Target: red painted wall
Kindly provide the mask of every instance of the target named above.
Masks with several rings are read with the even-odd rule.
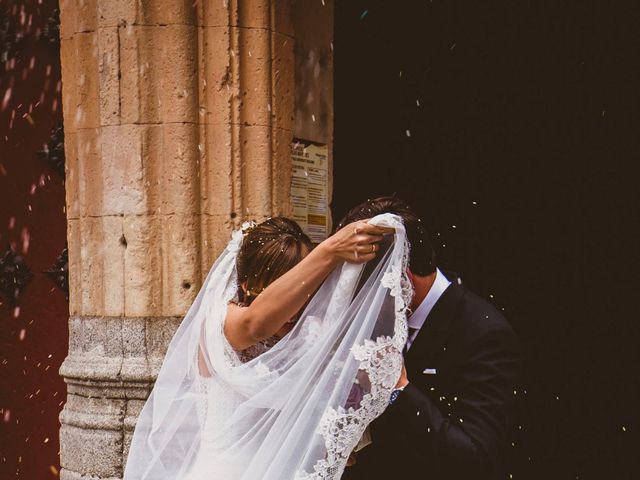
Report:
[[[0,478],[35,480],[57,478],[59,469],[58,417],[66,395],[65,385],[57,373],[67,351],[68,341],[68,303],[65,294],[44,271],[50,269],[65,247],[66,227],[63,179],[38,153],[49,140],[53,125],[62,120],[59,51],[55,30],[47,32],[58,1],[0,1],[0,27],[5,38],[0,41],[0,259],[9,247],[22,256],[33,275],[15,302],[0,292]]]

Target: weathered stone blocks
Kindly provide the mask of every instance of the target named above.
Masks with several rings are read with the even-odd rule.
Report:
[[[124,254],[124,268],[125,314],[129,316],[162,315],[162,253],[161,232],[162,224],[160,215],[130,215],[123,218],[123,235],[127,244]]]
[[[119,29],[120,41],[120,58],[122,123],[197,122],[198,99],[197,94],[197,50],[193,48],[197,43],[196,27],[185,25],[173,25],[151,26],[127,25]]]
[[[147,212],[147,206],[145,201],[147,194],[144,183],[142,149],[142,126],[130,125],[104,126],[99,130],[98,137],[99,145],[98,158],[93,166],[98,173],[91,179],[89,191],[99,193],[100,201],[99,211],[95,215],[143,214]],[[86,174],[82,179],[87,179]]]
[[[93,32],[97,30],[98,26],[98,21],[97,12],[99,0],[60,0],[60,20],[61,22],[60,29],[62,39],[69,38],[75,34],[83,32]]]
[[[162,217],[162,242],[163,248],[162,265],[162,278],[163,288],[161,294],[163,315],[183,315],[191,304],[197,293],[197,289],[200,284],[199,239],[200,217],[195,215],[188,216],[171,215]]]
[[[119,34],[117,26],[98,30],[98,79],[99,89],[100,125],[116,125],[120,124],[120,109],[121,105],[120,100],[120,53]]]
[[[175,330],[194,299],[211,265],[227,243],[231,230],[247,218],[259,219],[290,212],[290,146],[294,126],[294,35],[291,0],[232,0],[224,1],[160,0],[61,0],[61,49],[65,134],[70,290],[70,352],[60,370],[68,385],[68,401],[61,415],[61,479],[120,479],[138,414],[149,393]]]

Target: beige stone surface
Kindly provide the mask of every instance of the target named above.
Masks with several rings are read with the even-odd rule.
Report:
[[[98,33],[93,31],[77,33],[72,39],[75,43],[76,59],[76,69],[75,85],[77,97],[77,103],[75,113],[75,124],[77,129],[86,128],[97,128],[100,124],[100,117],[99,113],[100,101],[99,81],[98,42]]]
[[[162,297],[160,293],[163,287],[162,278],[162,245],[158,240],[162,226],[161,215],[129,215],[124,217],[123,224],[123,235],[127,244],[124,254],[124,268],[125,314],[130,317],[149,315],[160,315],[162,311]]]
[[[76,185],[77,191],[69,190],[70,185],[66,185],[67,189],[67,197],[72,200],[71,205],[67,205],[67,210],[75,205],[79,217],[98,216],[102,213],[102,191],[103,187],[101,166],[102,162],[100,144],[100,129],[80,129],[75,134],[75,145],[71,146],[65,137],[65,156],[71,148],[79,159],[71,171],[71,165],[66,175],[73,175],[77,176]],[[66,134],[66,117],[70,115],[65,115],[65,136]]]
[[[169,1],[165,0],[163,1],[149,1],[137,3],[138,10],[137,11],[136,23],[151,25],[195,25],[197,22],[197,3],[192,0],[173,0]]]
[[[75,111],[77,104],[76,91],[75,87],[76,61],[77,53],[75,49],[75,41],[71,38],[66,38],[62,37],[60,43],[61,72],[62,80],[62,100],[63,112]],[[65,134],[65,149],[68,142],[69,135],[76,132],[74,117],[68,115],[64,122]],[[61,13],[61,22],[66,16]]]
[[[184,315],[193,301],[197,293],[197,289],[200,284],[200,267],[199,256],[200,252],[199,241],[200,215],[168,215],[162,217],[161,235],[162,253],[162,281],[163,287],[161,292],[162,310],[163,315]]]
[[[100,313],[107,316],[116,317],[124,315],[125,307],[124,257],[125,247],[122,240],[123,234],[123,217],[106,215],[96,220],[101,221],[101,229],[100,254],[102,261],[102,283],[93,282],[97,287],[96,296],[102,295],[102,308]],[[89,309],[90,314],[94,313]]]
[[[251,125],[270,126],[271,115],[270,111],[272,82],[271,59],[271,32],[263,29],[234,28],[232,30],[237,31],[239,39],[239,70],[238,75],[240,83],[240,97],[242,104],[240,111],[240,123]]]
[[[119,33],[117,27],[111,27],[98,29],[98,77],[100,108],[100,125],[118,125],[120,122],[120,62]]]
[[[201,273],[204,277],[208,272],[221,251],[225,248],[231,233],[235,225],[234,220],[227,214],[219,215],[203,215],[201,219]]]
[[[69,354],[60,370],[68,386],[68,400],[61,414],[61,479],[121,479],[137,415],[149,393],[173,333],[195,297],[212,264],[227,243],[231,231],[243,221],[290,213],[290,144],[296,127],[294,98],[297,94],[295,48],[299,32],[294,24],[293,0],[61,0],[61,51],[65,139],[70,288]]]
[[[283,35],[279,33],[271,33],[272,65],[272,70],[273,74],[272,81],[271,108],[272,122],[275,127],[289,131],[292,131],[294,127],[294,102],[290,101],[294,94],[295,90],[294,55],[294,48],[295,40],[288,36]],[[323,88],[329,88],[329,86],[323,86]]]
[[[63,97],[68,96],[63,102],[65,122],[65,129],[73,132],[81,128],[95,128],[99,126],[99,91],[97,34],[94,30],[78,33],[67,39],[63,39],[61,45],[61,59],[63,66],[62,72],[63,78]],[[68,112],[73,112],[71,116]]]
[[[78,196],[79,188],[79,167],[77,147],[77,134],[74,132],[65,131],[65,193],[66,215],[68,219],[77,219],[80,215],[80,205]]]
[[[98,157],[93,166],[97,170],[86,189],[90,194],[94,195],[97,208],[94,214],[104,216],[108,215],[141,214],[146,213],[146,189],[144,183],[143,173],[141,129],[145,127],[139,125],[125,124],[127,125],[103,126],[98,133]],[[89,179],[83,174],[83,179]]]
[[[82,307],[82,286],[79,273],[81,268],[81,255],[82,253],[80,249],[73,248],[68,250],[68,268],[70,272],[75,272],[75,274],[69,276],[69,311],[70,315],[79,315]],[[69,245],[81,245],[80,222],[78,218],[67,217],[67,240]]]
[[[91,314],[92,310],[104,312],[104,299],[102,289],[102,284],[104,280],[103,255],[104,248],[103,243],[102,221],[101,217],[84,217],[79,223],[79,235],[77,239],[80,243],[76,245],[69,242],[69,250],[76,249],[79,253],[78,270],[69,270],[69,277],[77,276],[80,289],[80,306],[79,310],[81,314]]]
[[[233,62],[230,53],[231,32],[229,27],[206,27],[201,28],[199,33],[202,52],[200,56],[199,95],[199,122],[217,125],[225,125],[230,122],[233,100],[237,95],[237,76],[231,70]]]
[[[60,29],[62,38],[69,38],[74,34],[81,32],[97,31],[98,25],[98,20],[97,11],[99,0],[60,0],[60,13],[61,27]]]
[[[199,172],[199,148],[200,140],[198,135],[199,131],[196,125],[191,124],[169,123],[162,126],[162,152],[150,165],[156,169],[156,176],[160,181],[159,187],[161,193],[159,207],[162,214],[167,215],[186,215],[198,212],[199,184],[198,176]]]
[[[291,180],[292,170],[291,163],[291,133],[289,130],[277,129],[272,129],[272,146],[274,158],[276,158],[278,166],[271,171],[271,175],[272,189],[271,193],[272,211],[277,212],[281,215],[288,216],[292,216],[292,208],[290,200]]]
[[[122,123],[197,122],[198,99],[196,86],[198,72],[196,59],[199,51],[193,46],[197,44],[196,27],[187,25],[167,25],[151,26],[134,24],[119,27],[122,119]]]
[[[97,18],[98,28],[109,27],[119,27],[136,23],[140,24],[138,10],[145,5],[153,3],[163,3],[166,5],[173,2],[158,2],[158,0],[147,0],[143,2],[135,0],[93,0],[97,7],[91,11]],[[82,0],[74,0],[77,1],[84,1]]]
[[[232,148],[232,129],[230,125],[203,125],[205,140],[201,145],[202,153],[199,167],[200,179],[200,195],[201,213],[209,216],[214,215],[223,215],[230,216],[234,209],[233,196],[234,187],[233,176],[233,159],[229,152]]]

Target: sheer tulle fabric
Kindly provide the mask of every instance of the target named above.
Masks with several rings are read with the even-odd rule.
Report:
[[[408,251],[404,228],[397,216],[386,214],[372,218],[371,223],[395,228],[395,233],[375,261],[364,266],[345,263],[330,274],[308,304],[293,330],[271,348],[244,363],[223,335],[223,324],[228,303],[233,300],[237,290],[235,267],[236,256],[242,240],[242,230],[234,232],[231,242],[212,267],[202,288],[172,340],[153,390],[139,417],[133,437],[125,472],[125,480],[205,480],[265,479],[274,480],[339,479],[344,469],[348,456],[360,440],[368,424],[386,408],[390,394],[399,377],[407,332],[405,312],[411,298],[411,286],[405,274]]]

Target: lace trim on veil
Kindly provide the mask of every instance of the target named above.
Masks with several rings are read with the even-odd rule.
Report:
[[[395,323],[393,336],[378,336],[375,341],[366,338],[363,344],[353,346],[351,350],[352,356],[359,362],[359,371],[364,373],[370,385],[369,392],[363,395],[357,408],[351,406],[334,408],[330,406],[325,410],[316,432],[323,437],[326,450],[326,456],[316,462],[311,473],[301,470],[296,471],[295,480],[338,480],[341,476],[349,456],[359,442],[367,426],[386,409],[391,392],[397,383],[403,360],[402,351],[406,343],[408,332],[406,312],[412,297],[412,285],[406,273],[409,255],[409,245],[405,238],[405,245],[401,268],[394,264],[384,274],[381,280],[383,287],[388,288],[395,304]],[[392,226],[397,226],[399,222],[395,221]]]

